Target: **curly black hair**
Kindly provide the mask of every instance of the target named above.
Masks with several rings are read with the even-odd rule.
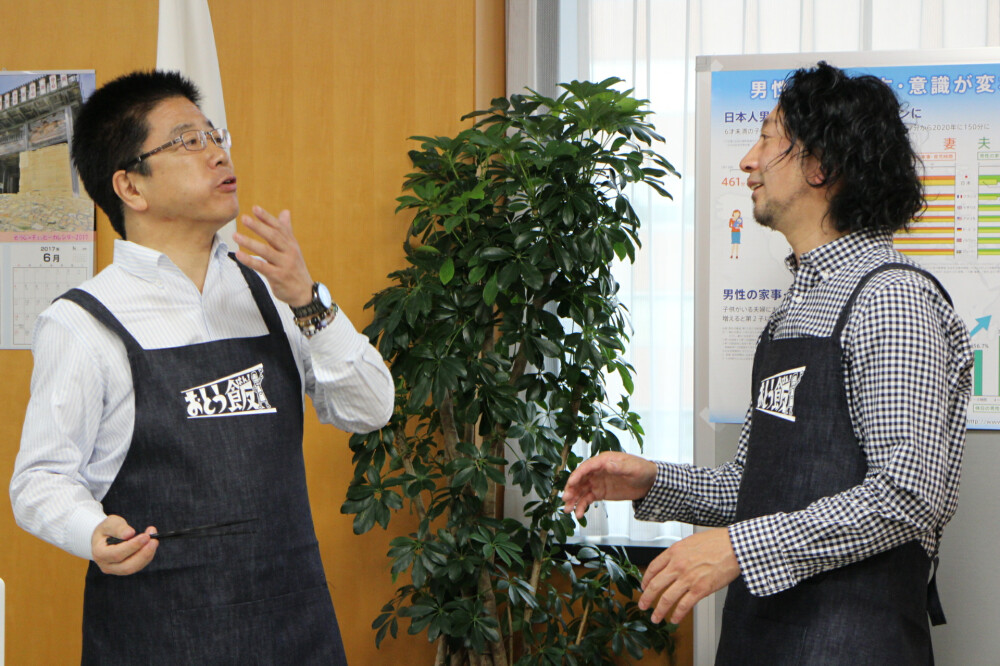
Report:
[[[126,237],[123,205],[113,188],[112,179],[116,171],[139,154],[149,132],[147,116],[160,102],[176,97],[185,97],[197,106],[200,100],[199,91],[193,83],[177,72],[149,71],[137,71],[112,80],[95,91],[82,106],[75,120],[71,150],[73,162],[90,197],[108,216],[112,226],[122,238]],[[132,168],[137,172],[149,176],[148,165],[143,161]]]
[[[842,70],[820,61],[815,68],[800,69],[790,74],[778,101],[785,131],[793,146],[802,150],[801,157],[814,156],[820,163],[822,181],[811,185],[831,188],[830,215],[838,231],[851,232],[863,229],[880,229],[892,232],[906,229],[911,219],[924,209],[925,202],[918,172],[920,161],[910,142],[906,126],[901,119],[901,107],[892,90],[879,78],[869,75],[849,76]]]

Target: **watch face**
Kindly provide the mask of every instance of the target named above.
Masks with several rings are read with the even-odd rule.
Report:
[[[324,309],[329,309],[332,305],[332,298],[328,289],[323,283],[316,283],[316,290],[315,288],[316,297],[320,302]]]

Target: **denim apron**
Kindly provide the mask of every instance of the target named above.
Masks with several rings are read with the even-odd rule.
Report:
[[[837,665],[852,666],[896,664],[915,666],[934,663],[927,616],[943,621],[935,588],[927,585],[931,562],[922,546],[914,540],[866,559],[810,577],[790,589],[763,598],[750,595],[742,575],[728,587],[716,665]],[[887,269],[915,270],[927,276],[945,293],[932,275],[906,264],[889,263],[878,267],[862,278],[843,309],[829,338],[805,337],[773,340],[766,330],[756,351],[753,368],[753,421],[736,508],[736,521],[777,513],[799,511],[819,499],[861,484],[867,472],[867,459],[854,434],[843,383],[840,338],[854,302],[869,278]]]
[[[154,524],[160,532],[238,520],[250,520],[233,534],[162,540],[150,565],[131,576],[105,575],[92,561],[86,574],[82,664],[346,664],[346,660],[318,548],[307,495],[302,446],[301,380],[275,306],[260,277],[239,265],[270,333],[259,337],[221,340],[172,348],[145,350],[98,300],[86,292],[74,289],[61,297],[77,303],[122,339],[128,354],[134,386],[135,406],[134,434],[125,461],[102,503],[106,514],[122,515],[137,531]]]

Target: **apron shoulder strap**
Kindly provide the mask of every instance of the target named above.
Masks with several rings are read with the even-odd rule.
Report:
[[[64,299],[73,302],[79,306],[107,328],[119,336],[125,346],[128,353],[139,352],[142,348],[120,321],[113,315],[103,303],[90,293],[74,287],[54,300]]]
[[[953,304],[950,296],[934,275],[919,267],[909,264],[898,262],[890,262],[881,265],[870,271],[861,278],[841,312],[831,337],[835,340],[839,339],[846,324],[854,303],[869,280],[881,272],[896,269],[912,271],[921,274],[930,280],[937,288],[949,304]],[[927,611],[932,625],[941,625],[947,623],[936,585],[936,576],[938,565],[938,557],[933,557],[932,562],[933,572],[927,586]]]
[[[250,289],[254,299],[271,335],[285,337],[284,329],[274,303],[261,277],[253,270],[243,264],[236,258],[235,253],[229,253],[229,258],[238,265]]]
[[[948,293],[933,274],[920,267],[900,262],[890,262],[878,266],[862,276],[841,312],[831,336],[835,340],[839,340],[850,315],[854,303],[870,279],[882,272],[895,269],[913,271],[926,277],[936,286],[948,303],[952,305],[952,299]]]

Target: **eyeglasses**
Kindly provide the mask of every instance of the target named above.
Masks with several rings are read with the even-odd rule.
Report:
[[[224,128],[219,128],[208,131],[202,130],[187,130],[174,139],[140,155],[124,164],[119,168],[126,170],[155,154],[167,149],[178,143],[182,145],[184,149],[195,152],[204,150],[210,138],[215,145],[225,150],[229,149],[232,144],[231,136],[228,130]]]

